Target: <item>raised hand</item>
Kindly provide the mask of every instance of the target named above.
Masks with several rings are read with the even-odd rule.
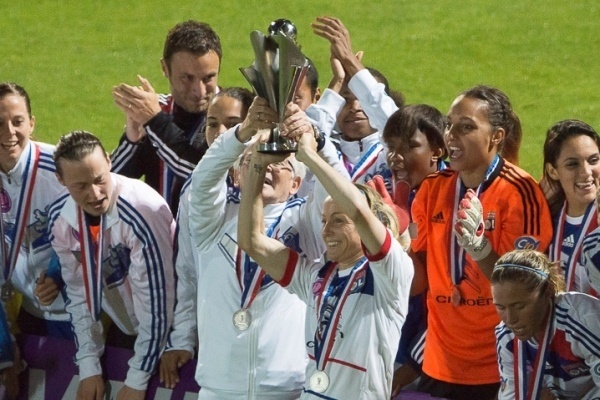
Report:
[[[485,227],[483,217],[483,209],[481,203],[472,189],[468,189],[464,197],[460,202],[457,214],[457,221],[453,228],[459,245],[467,251],[475,261],[480,261],[489,255],[491,251],[491,246],[485,235]]]
[[[390,206],[394,211],[397,217],[399,225],[399,233],[401,233],[407,228],[410,221],[410,214],[408,204],[410,189],[407,184],[403,184],[401,181],[397,183],[394,192],[394,197],[390,196],[384,181],[383,177],[379,175],[375,175],[372,179],[365,183],[380,194],[383,202]]]
[[[123,83],[117,86],[113,87],[112,95],[115,103],[133,122],[139,126],[146,124],[149,120],[161,111],[157,93],[146,78],[139,75],[137,76],[141,86],[133,86]],[[135,125],[132,129],[138,128]]]
[[[237,134],[238,139],[241,142],[248,142],[258,131],[267,129],[270,130],[278,120],[278,116],[276,112],[270,108],[267,100],[256,96],[249,109],[246,117]]]
[[[317,35],[326,39],[330,42],[331,61],[332,71],[334,75],[332,82],[335,80],[343,80],[351,77],[364,67],[361,62],[363,52],[355,53],[352,48],[349,31],[339,19],[331,17],[318,17],[312,24],[313,32]],[[338,66],[343,67],[343,72]]]

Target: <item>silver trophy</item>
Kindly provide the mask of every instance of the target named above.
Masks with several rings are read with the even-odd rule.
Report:
[[[279,20],[273,22],[269,28],[269,35],[265,35],[259,31],[253,31],[250,36],[255,55],[255,62],[250,66],[240,70],[257,95],[268,100],[270,107],[278,113],[279,120],[277,125],[272,129],[269,141],[259,146],[259,152],[282,153],[296,152],[297,148],[297,142],[281,137],[279,128],[284,118],[285,106],[294,99],[297,90],[301,85],[309,67],[309,63],[307,59],[302,53],[295,40],[295,27],[288,20]],[[277,23],[281,26],[273,25]]]

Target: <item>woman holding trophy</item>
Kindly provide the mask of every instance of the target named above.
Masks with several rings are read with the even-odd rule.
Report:
[[[306,348],[310,359],[306,372],[306,380],[302,398],[389,398],[391,390],[394,361],[402,326],[407,312],[409,291],[414,271],[412,262],[396,239],[398,222],[394,213],[381,199],[376,192],[365,186],[354,184],[341,176],[317,154],[317,146],[311,126],[297,106],[292,104],[287,106],[281,133],[284,137],[298,141],[297,159],[303,162],[319,180],[331,197],[326,200],[323,207],[323,226],[321,234],[326,246],[327,263],[315,262],[303,258],[280,242],[265,235],[263,227],[263,203],[261,191],[269,165],[282,160],[282,155],[254,152],[244,186],[238,225],[238,245],[252,257],[275,281],[307,303],[306,324]]]

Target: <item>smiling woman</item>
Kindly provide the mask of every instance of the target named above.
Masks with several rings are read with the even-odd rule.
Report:
[[[49,245],[47,216],[50,205],[64,194],[65,190],[57,181],[52,157],[54,146],[30,140],[36,123],[31,111],[30,98],[24,88],[16,83],[0,83],[0,256],[2,260],[2,273],[0,277],[2,306],[18,303],[17,292],[21,294],[22,301],[17,320],[18,328],[24,334],[47,335],[68,339],[72,337],[69,316],[65,311],[65,301],[59,294],[63,284],[58,265],[53,262],[55,255]],[[1,374],[6,382],[17,382],[19,352],[14,352],[9,341],[8,347],[0,349],[3,355],[14,354],[14,368],[4,369]],[[9,396],[14,397],[13,387],[9,387]]]
[[[544,254],[530,250],[515,250],[504,255],[496,262],[491,279],[493,300],[502,321],[496,329],[498,360],[502,384],[498,400],[549,398],[594,398],[600,395],[600,321],[598,317],[600,310],[600,301],[590,296],[574,292],[563,293],[564,281],[558,263],[551,263]]]
[[[533,178],[523,170],[503,158],[500,154],[503,140],[517,123],[507,96],[500,90],[487,86],[477,86],[462,93],[454,100],[447,115],[445,137],[451,168],[426,178],[417,192],[412,207],[412,215],[417,227],[417,234],[411,246],[415,268],[415,281],[423,284],[413,285],[414,293],[423,293],[428,287],[428,331],[425,341],[423,374],[418,389],[432,395],[452,399],[495,399],[498,388],[498,375],[493,328],[498,324],[498,316],[490,301],[489,276],[499,255],[518,247],[530,246],[545,250],[551,240],[551,222],[550,213],[542,192]],[[453,300],[441,303],[435,299],[449,297]],[[466,310],[469,304],[479,304]],[[439,354],[448,355],[443,361]]]
[[[35,124],[35,119],[32,115],[29,97],[22,87],[12,83],[2,83],[0,89],[0,167],[5,174],[11,171],[16,164],[29,141],[33,132]]]
[[[264,183],[273,159],[263,153],[252,153],[253,169],[246,170],[238,224],[238,245],[283,288],[296,295],[307,304],[305,341],[310,360],[306,369],[306,379],[301,399],[318,397],[335,398],[390,398],[392,385],[391,377],[401,329],[407,313],[409,290],[413,274],[412,263],[398,241],[398,222],[394,213],[374,190],[363,185],[356,185],[339,173],[318,154],[314,133],[310,129],[294,136],[298,141],[297,159],[308,167],[331,197],[324,201],[322,213],[322,238],[325,245],[328,262],[324,263],[304,257],[281,242],[266,235],[262,226],[265,206]],[[298,106],[283,123],[284,129],[299,112]],[[285,135],[291,134],[283,129]]]
[[[598,226],[596,198],[600,176],[600,137],[592,127],[586,123],[578,120],[564,120],[556,123],[548,130],[544,146],[544,176],[542,182],[546,189],[546,195],[553,214],[554,228],[554,236],[549,252],[551,261],[562,261],[564,276],[566,280],[566,289],[590,294],[591,290],[588,275],[583,267],[578,263],[586,237]]]

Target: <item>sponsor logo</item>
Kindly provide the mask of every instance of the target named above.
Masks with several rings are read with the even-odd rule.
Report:
[[[461,298],[459,304],[461,306],[472,306],[479,307],[493,305],[493,299],[491,298],[477,297],[479,298]],[[438,295],[435,299],[437,303],[446,304],[452,304],[451,296]]]
[[[571,234],[563,240],[562,245],[563,247],[567,247],[572,248],[574,247],[574,236],[575,235]]]
[[[530,236],[521,236],[515,241],[514,245],[515,249],[520,250],[535,250],[537,249],[539,245],[539,241],[535,240],[536,239]]]

